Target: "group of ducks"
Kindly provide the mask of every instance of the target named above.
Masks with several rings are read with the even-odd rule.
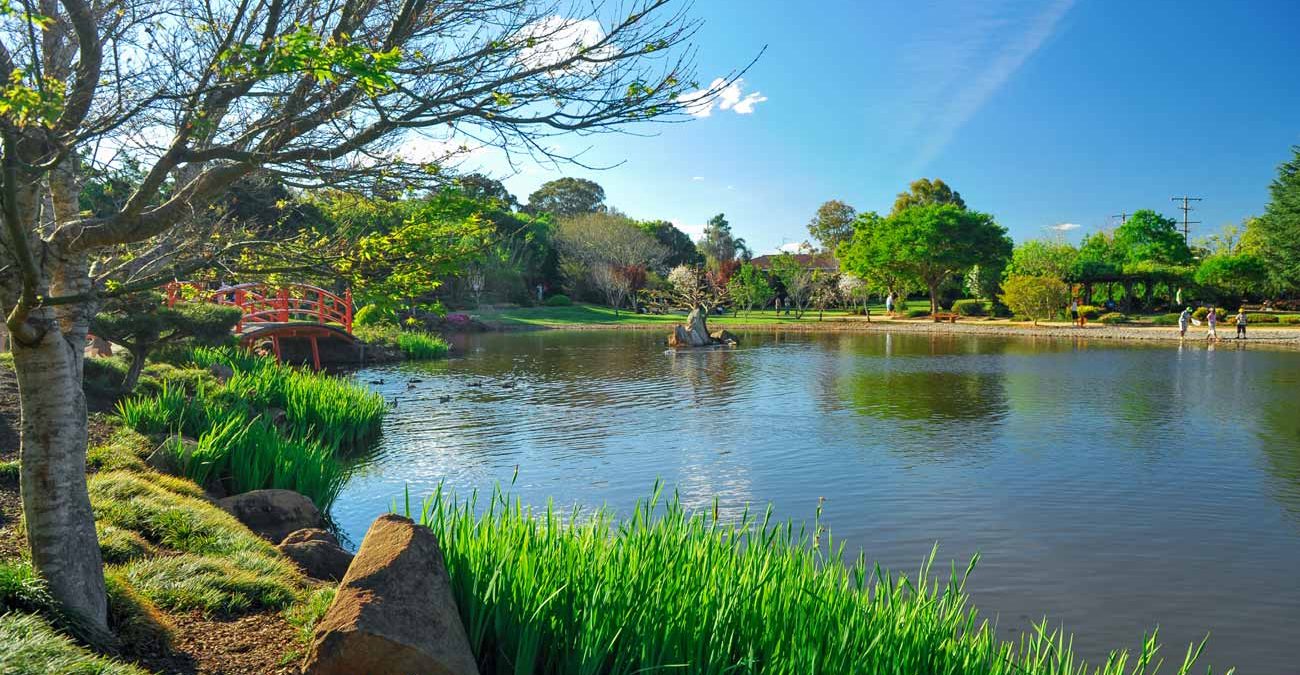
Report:
[[[407,392],[411,391],[415,389],[416,385],[424,381],[419,378],[413,378],[407,381]],[[388,403],[389,407],[396,408],[400,399],[400,396],[394,396]],[[515,389],[516,383],[512,381],[500,384],[502,389]],[[439,403],[446,403],[452,400],[452,395],[442,395],[438,397]],[[473,381],[466,384],[469,387],[483,387],[483,381]],[[385,380],[381,378],[380,379],[370,380],[368,384],[377,385],[381,385],[385,384]]]

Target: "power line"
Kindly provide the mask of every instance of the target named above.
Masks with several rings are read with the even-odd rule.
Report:
[[[1126,212],[1120,212],[1122,213],[1110,216],[1112,219],[1117,218],[1120,220],[1120,224],[1122,225],[1126,222],[1129,215],[1131,215]]]
[[[1194,210],[1189,202],[1196,201],[1202,201],[1202,198],[1196,197],[1183,196],[1181,197],[1172,197],[1171,201],[1182,201],[1181,209],[1183,212],[1183,228],[1185,239],[1185,243],[1189,243],[1190,224],[1200,224],[1202,221],[1189,221],[1189,211]]]

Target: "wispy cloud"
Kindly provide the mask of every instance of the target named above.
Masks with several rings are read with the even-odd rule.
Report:
[[[1048,226],[1047,229],[1058,232],[1066,232],[1081,228],[1081,225],[1076,223],[1064,222]]]
[[[758,92],[744,93],[744,79],[738,79],[729,84],[722,78],[716,78],[707,88],[681,95],[680,100],[685,104],[686,112],[696,117],[710,117],[715,110],[730,110],[736,114],[747,115],[753,113],[757,104],[767,101],[767,97]]]
[[[970,4],[964,1],[943,3],[945,21],[905,48],[904,66],[909,73],[910,91],[905,95],[900,118],[906,120],[896,135],[911,155],[909,173],[919,172],[949,144],[955,135],[1058,30],[1062,20],[1077,0],[1052,0],[1046,3],[1028,3],[1024,0],[989,0]]]
[[[694,176],[690,179],[693,181],[698,182],[704,181],[706,179],[702,176]]]
[[[671,223],[678,229],[690,236],[691,240],[697,240],[703,237],[705,226],[703,223],[697,224],[688,224],[683,221],[677,220],[672,220]]]

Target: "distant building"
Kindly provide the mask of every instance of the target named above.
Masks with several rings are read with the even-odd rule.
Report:
[[[791,254],[801,265],[817,270],[836,274],[839,270],[839,264],[833,253],[826,252],[811,254]],[[780,256],[778,254],[760,256],[752,259],[751,264],[760,269],[770,270],[774,260]]]

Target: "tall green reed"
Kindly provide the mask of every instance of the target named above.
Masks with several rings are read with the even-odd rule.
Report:
[[[1138,654],[1116,651],[1104,663],[1091,669],[1076,656],[1070,636],[1043,623],[1019,643],[1004,642],[970,604],[965,585],[979,557],[963,568],[952,567],[944,584],[936,581],[933,550],[914,577],[892,574],[858,556],[848,561],[843,549],[817,521],[811,528],[773,521],[771,507],[758,519],[748,512],[735,524],[685,510],[676,496],[664,502],[658,488],[627,517],[618,520],[608,511],[559,513],[551,504],[535,511],[497,489],[485,505],[474,495],[463,501],[439,488],[424,504],[419,519],[439,537],[462,618],[484,673],[595,675],[670,672],[715,674],[766,673],[1009,675],[1155,674],[1162,666],[1155,632],[1146,638]],[[1173,672],[1188,673],[1205,643],[1193,645]]]

